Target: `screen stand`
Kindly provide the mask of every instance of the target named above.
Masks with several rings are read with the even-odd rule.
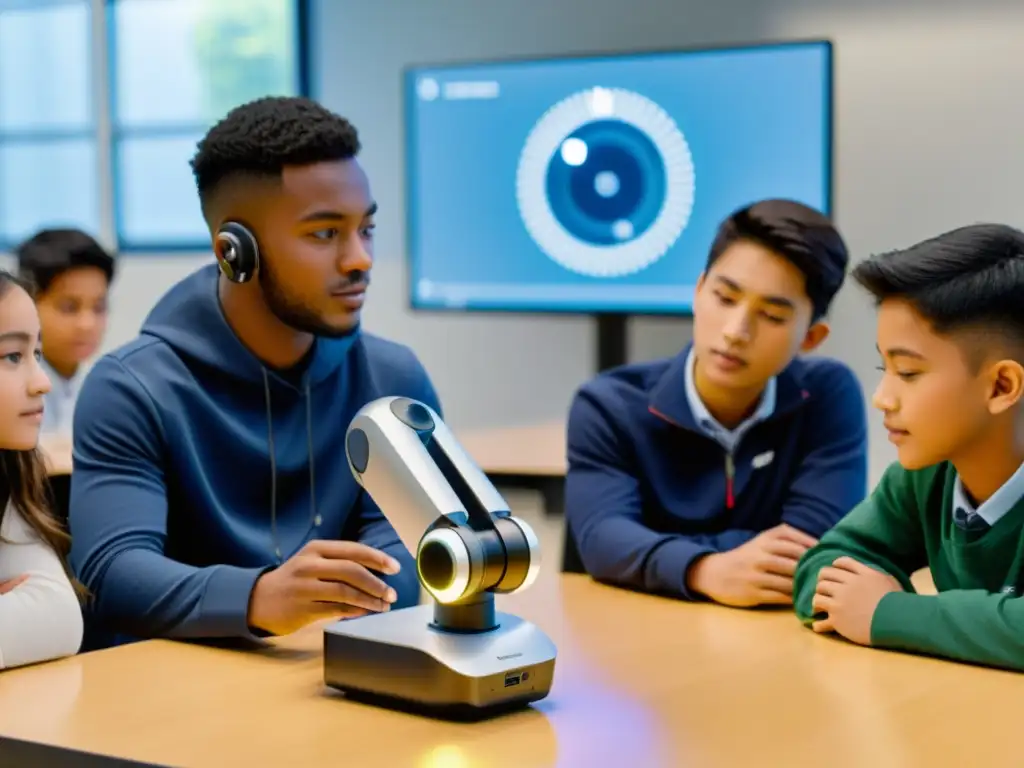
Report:
[[[628,363],[628,337],[629,315],[617,313],[600,313],[595,316],[597,323],[597,373]]]

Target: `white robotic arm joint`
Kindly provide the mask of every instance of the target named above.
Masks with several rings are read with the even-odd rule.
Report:
[[[406,547],[415,555],[420,583],[439,604],[471,604],[487,593],[514,593],[531,586],[541,566],[539,541],[530,526],[510,513],[508,505],[484,473],[467,454],[435,411],[423,403],[406,397],[386,397],[371,402],[357,413],[347,430],[346,451],[351,472],[394,527]]]

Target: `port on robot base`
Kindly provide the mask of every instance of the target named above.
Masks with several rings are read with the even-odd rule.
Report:
[[[538,627],[516,616],[499,612],[495,614],[498,626],[490,631],[467,633],[444,631],[433,627],[434,607],[428,604],[333,623],[324,628],[324,677],[327,685],[345,693],[348,698],[384,707],[450,720],[480,720],[518,709],[547,697],[552,685],[556,655],[555,645]]]

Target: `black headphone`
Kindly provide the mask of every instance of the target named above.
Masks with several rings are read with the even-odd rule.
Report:
[[[236,221],[225,221],[217,231],[214,240],[214,250],[221,272],[231,281],[237,283],[247,283],[258,270],[260,262],[260,248],[256,236],[247,226]]]

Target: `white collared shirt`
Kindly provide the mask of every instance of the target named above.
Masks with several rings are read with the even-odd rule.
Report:
[[[964,519],[964,527],[970,524],[975,517],[979,518],[990,526],[994,525],[1012,509],[1024,496],[1024,464],[1022,464],[1010,478],[988,499],[976,508],[969,499],[964,489],[961,479],[957,476],[953,492],[953,516],[957,519],[959,509]]]
[[[63,377],[53,369],[44,357],[40,363],[51,381],[51,390],[44,398],[44,412],[41,434],[57,434],[70,437],[72,433],[74,408],[77,400],[84,372],[84,368],[80,366],[75,375],[68,379]]]
[[[695,368],[696,358],[692,347],[687,358],[685,369],[685,385],[687,399],[695,420],[707,434],[721,444],[728,453],[732,454],[745,434],[756,424],[768,418],[773,414],[776,404],[776,381],[775,376],[768,380],[757,408],[751,416],[733,429],[729,429],[720,424],[710,413],[698,394],[695,383]]]

